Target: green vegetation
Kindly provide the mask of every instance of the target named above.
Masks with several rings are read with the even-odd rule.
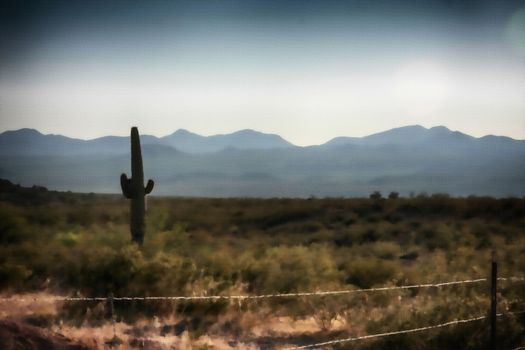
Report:
[[[131,200],[130,213],[130,228],[132,240],[140,245],[143,244],[145,229],[145,195],[150,194],[155,183],[150,179],[148,181],[146,186],[144,186],[144,179],[140,140],[137,127],[133,127],[131,130],[131,134],[130,138],[131,142],[131,158],[132,176],[129,180],[126,174],[121,174],[120,180],[122,192],[125,197]]]
[[[128,237],[129,210],[122,196],[49,192],[42,188],[26,189],[1,181],[0,187],[0,286],[4,293],[46,290],[52,293],[91,296],[164,296],[202,294],[250,294],[360,288],[489,277],[491,248],[497,248],[500,276],[523,276],[525,272],[525,200],[517,198],[496,199],[483,197],[451,198],[446,195],[355,199],[231,199],[149,198],[146,225],[148,233],[142,248],[130,243]],[[271,300],[233,304],[225,302],[142,302],[116,303],[117,314],[129,323],[144,316],[178,317],[194,337],[207,332],[220,332],[246,336],[254,325],[238,315],[256,313],[260,325],[275,316],[289,316],[295,319],[313,317],[320,330],[309,339],[315,341],[416,327],[487,314],[489,303],[488,284],[477,284],[428,289],[337,296]],[[480,349],[486,344],[488,335],[487,321],[359,343],[363,349],[442,349],[447,348]],[[523,316],[499,319],[500,347],[510,348],[523,342],[525,320]],[[525,284],[500,282],[499,311],[524,309]],[[62,311],[73,322],[83,322],[88,308],[95,309],[95,303],[70,303]],[[339,322],[345,325],[336,332],[333,327]]]

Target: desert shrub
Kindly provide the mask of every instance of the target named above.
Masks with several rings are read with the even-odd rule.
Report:
[[[191,256],[194,253],[191,245],[190,236],[187,231],[185,225],[175,224],[170,230],[164,231],[157,231],[149,230],[147,233],[142,251],[146,257],[151,258],[161,251],[167,253],[172,252],[187,257]]]
[[[31,276],[32,272],[23,264],[16,264],[7,262],[0,264],[0,286],[2,289],[15,290],[13,291],[26,289],[27,283],[27,279]]]
[[[393,191],[389,193],[388,198],[391,199],[395,199],[399,198],[399,193],[395,191]]]
[[[164,206],[152,206],[150,205],[147,211],[146,222],[147,227],[147,231],[151,232],[155,232],[168,231],[172,229],[174,223],[171,219],[170,212],[168,208]]]
[[[444,225],[426,225],[417,231],[417,235],[415,239],[415,243],[420,245],[424,245],[427,249],[431,250],[438,249],[442,249],[447,250],[454,242],[453,235],[450,228],[449,228]]]
[[[392,260],[396,260],[400,255],[401,251],[400,247],[397,243],[388,241],[381,241],[370,244],[361,246],[366,255],[369,255],[383,259]]]
[[[136,293],[152,295],[170,295],[181,294],[185,292],[184,288],[190,281],[191,276],[195,275],[195,265],[189,260],[172,253],[168,254],[160,252],[153,258],[144,262],[135,281],[137,285],[134,287]]]
[[[374,192],[370,194],[369,198],[372,199],[377,200],[382,198],[382,196],[381,192],[377,191],[374,191]]]
[[[151,198],[148,204],[146,238],[142,248],[131,245],[128,224],[128,203],[119,196],[85,195],[54,193],[37,189],[35,200],[24,190],[15,189],[13,193],[0,194],[0,288],[5,292],[49,290],[60,294],[95,296],[120,295],[151,296],[267,293],[343,289],[361,288],[486,277],[490,267],[490,249],[497,248],[501,276],[522,276],[525,269],[525,200],[476,197],[466,199],[437,196],[386,200],[329,198],[323,199],[267,199]],[[427,290],[335,296],[324,298],[305,298],[261,300],[256,304],[230,305],[224,302],[140,302],[116,303],[117,315],[129,321],[145,316],[174,316],[182,330],[187,330],[194,336],[211,331],[222,331],[223,320],[229,320],[231,329],[240,334],[240,323],[232,325],[237,313],[252,314],[255,327],[276,316],[314,319],[319,329],[329,330],[335,319],[344,320],[349,329],[372,333],[420,326],[485,313],[488,303],[486,285],[469,285]],[[454,348],[478,349],[485,340],[478,324],[453,327],[423,334],[402,336],[357,345],[361,348],[388,348],[431,349]],[[62,317],[95,323],[108,320],[107,305],[103,303],[73,303],[66,305]],[[499,284],[499,302],[502,310],[522,308],[523,287],[503,282]],[[523,332],[523,320],[511,318],[499,321],[505,346],[511,349],[519,344],[518,338]]]
[[[79,276],[80,286],[84,292],[90,295],[108,295],[111,293],[118,295],[127,295],[138,291],[134,287],[134,283],[139,275],[145,264],[143,256],[139,249],[135,246],[130,244],[117,250],[114,250],[108,247],[102,247],[96,250],[93,249],[85,253],[80,267]]]
[[[398,269],[398,265],[391,261],[387,261],[376,258],[371,257],[367,258],[358,258],[350,260],[344,267],[345,278],[345,282],[351,284],[355,285],[361,288],[369,288],[375,285],[383,284],[394,279],[396,277],[396,273]]]
[[[28,223],[21,214],[21,211],[17,208],[7,204],[0,203],[0,244],[5,245],[10,244],[14,244],[26,240],[29,236],[28,227]]]
[[[336,246],[341,247],[351,247],[352,245],[357,243],[357,240],[354,233],[350,230],[339,230],[333,234],[333,242]]]
[[[72,231],[68,231],[66,232],[62,232],[58,233],[55,237],[55,239],[63,245],[70,248],[74,246],[78,243],[79,238],[79,234]]]
[[[380,237],[379,233],[373,228],[370,227],[363,232],[361,232],[357,238],[359,243],[361,244],[378,241]]]
[[[338,272],[330,251],[326,246],[311,245],[309,247],[297,246],[288,247],[282,246],[271,248],[266,251],[262,259],[258,260],[253,260],[244,267],[243,275],[245,279],[249,284],[252,290],[260,292],[269,292],[273,291],[282,292],[287,292],[302,291],[317,288],[327,283],[337,280]]]

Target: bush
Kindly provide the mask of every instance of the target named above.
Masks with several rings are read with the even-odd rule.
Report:
[[[5,245],[18,243],[28,239],[29,238],[28,225],[27,221],[22,217],[20,210],[7,204],[1,203],[0,201],[0,245]]]
[[[111,292],[119,296],[218,295],[352,289],[386,285],[398,285],[486,277],[490,266],[490,248],[498,248],[501,276],[521,275],[525,267],[525,244],[524,227],[525,199],[456,198],[440,195],[392,200],[327,198],[323,199],[231,199],[153,198],[148,202],[146,243],[140,249],[130,243],[128,223],[128,202],[114,196],[61,194],[35,189],[38,193],[34,202],[24,190],[12,200],[0,193],[0,256],[0,287],[5,292],[39,291],[45,289],[51,293],[92,296],[106,296]],[[418,326],[485,313],[488,299],[485,286],[469,285],[434,289],[333,295],[329,297],[268,299],[231,305],[225,302],[142,302],[116,303],[117,315],[129,321],[145,316],[173,317],[182,330],[188,330],[192,336],[215,332],[251,334],[248,326],[237,320],[251,314],[253,327],[271,324],[275,317],[286,316],[314,321],[320,330],[328,331],[336,319],[348,323],[340,325],[341,329],[359,329],[371,333]],[[468,349],[480,348],[483,341],[467,324],[424,334],[401,336],[359,345],[363,348],[396,348],[406,346],[412,350],[423,347],[431,349],[455,348],[455,344]],[[68,303],[61,316],[79,323],[84,319],[94,324],[107,319],[107,303]],[[502,310],[520,308],[524,288],[501,283],[499,300]],[[519,345],[518,336],[523,334],[523,320],[498,320],[506,348]]]
[[[390,192],[388,196],[389,199],[395,199],[399,198],[399,193],[394,191],[392,192]]]
[[[397,271],[399,271],[399,267],[395,262],[382,260],[371,257],[369,258],[357,258],[348,262],[344,269],[345,275],[345,282],[351,284],[355,285],[361,288],[369,288],[373,286],[386,283],[395,279]]]
[[[369,198],[372,199],[377,200],[382,198],[382,196],[381,192],[377,191],[374,191],[374,192],[370,194]]]
[[[260,260],[248,262],[244,272],[245,280],[250,283],[254,292],[269,292],[274,291],[284,293],[309,290],[319,288],[327,283],[331,283],[338,278],[338,271],[330,250],[324,246],[312,245],[308,247],[295,246],[293,247],[281,246],[268,249],[264,255]]]

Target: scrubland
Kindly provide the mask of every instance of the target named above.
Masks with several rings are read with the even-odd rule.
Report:
[[[143,248],[130,243],[128,202],[120,196],[50,192],[42,188],[25,189],[3,183],[0,195],[0,286],[3,297],[16,298],[26,297],[26,301],[0,302],[0,317],[18,318],[72,338],[80,339],[90,346],[102,348],[112,334],[109,308],[106,302],[39,302],[35,296],[148,296],[247,295],[369,288],[489,277],[491,249],[497,252],[499,277],[525,276],[525,200],[520,198],[450,197],[446,195],[421,195],[410,198],[209,199],[203,198],[148,198],[147,231]],[[242,349],[281,348],[361,335],[414,328],[488,314],[490,285],[486,282],[442,287],[335,295],[235,301],[115,301],[116,330],[123,343],[120,348],[237,348]],[[335,348],[380,349],[486,349],[489,333],[487,320],[475,322],[416,333],[335,345]],[[500,317],[498,321],[500,349],[511,349],[525,344],[525,316]],[[525,310],[525,283],[500,281],[498,291],[498,312]]]

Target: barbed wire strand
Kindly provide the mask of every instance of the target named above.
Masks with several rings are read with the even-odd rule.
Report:
[[[521,281],[525,281],[525,277],[498,277],[497,280],[500,281],[515,281],[513,282]]]
[[[307,349],[316,348],[329,345],[333,345],[347,342],[361,340],[377,338],[409,333],[420,332],[433,329],[441,328],[453,325],[467,323],[482,320],[487,318],[487,316],[479,316],[466,319],[450,321],[448,322],[435,325],[428,326],[415,328],[406,330],[394,331],[369,335],[359,336],[340,339],[318,343],[294,347],[285,348],[282,350],[292,350]],[[498,317],[512,315],[521,314],[525,313],[525,311],[519,311],[513,312],[501,313],[497,314]]]
[[[439,288],[452,285],[467,284],[486,282],[486,278],[474,279],[455,281],[396,286],[368,288],[364,289],[354,289],[323,291],[304,292],[286,293],[277,293],[257,295],[221,295],[165,296],[131,296],[113,297],[113,301],[143,301],[166,300],[183,300],[187,301],[206,300],[230,300],[228,299],[241,300],[276,298],[303,297],[314,296],[324,296],[384,291],[413,289],[426,288]],[[0,298],[0,301],[35,301],[39,300],[54,301],[107,301],[109,297],[70,297],[52,296],[50,297],[16,298],[8,297]]]
[[[487,278],[480,278],[478,279],[473,279],[435,283],[430,283],[409,285],[380,287],[361,289],[352,289],[324,291],[284,293],[276,293],[256,295],[208,295],[176,296],[131,296],[113,297],[113,301],[153,301],[172,300],[195,301],[201,301],[210,300],[214,301],[221,300],[246,300],[276,298],[287,298],[317,296],[325,296],[384,291],[417,289],[422,288],[439,288],[452,285],[467,284],[486,282]],[[20,302],[31,301],[54,301],[63,302],[86,301],[107,301],[109,297],[70,297],[53,296],[49,297],[18,298],[6,297],[0,298],[0,301],[16,301]],[[504,281],[525,281],[524,277],[501,277],[497,280]]]

